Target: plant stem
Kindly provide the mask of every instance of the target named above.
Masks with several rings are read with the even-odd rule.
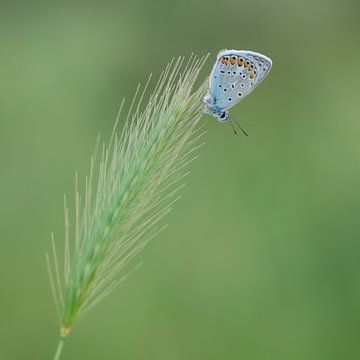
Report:
[[[65,337],[60,337],[56,351],[55,355],[53,359],[54,360],[59,360],[61,355],[65,339]]]

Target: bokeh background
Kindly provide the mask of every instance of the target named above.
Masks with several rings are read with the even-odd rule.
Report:
[[[155,239],[138,258],[144,265],[99,306],[82,318],[67,341],[62,359],[192,360],[244,359],[259,360],[360,359],[360,109],[359,105],[360,55],[360,6],[358,1],[310,0],[197,1],[133,0],[129,1],[0,1],[0,358],[6,360],[29,359],[51,359],[57,342],[58,328],[43,255],[50,249],[50,233],[54,231],[60,244],[63,236],[62,193],[73,194],[74,172],[85,176],[97,134],[109,135],[122,97],[131,98],[139,82],[144,83],[150,73],[156,78],[169,60],[180,55],[212,53],[201,76],[205,80],[218,50],[225,48],[250,49],[263,52],[273,59],[274,67],[266,81],[249,97],[231,112],[249,132],[249,137],[232,135],[230,126],[221,126],[214,118],[204,117],[208,132],[199,159],[193,163],[182,198],[166,221],[168,229]]]

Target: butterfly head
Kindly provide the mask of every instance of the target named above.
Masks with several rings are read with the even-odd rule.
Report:
[[[220,109],[216,106],[212,107],[209,107],[207,110],[208,113],[213,116],[217,118],[219,122],[224,123],[229,121],[229,112],[225,110]]]
[[[217,106],[216,101],[216,99],[208,93],[207,94],[203,99],[203,103],[206,105],[204,109],[205,113],[207,113],[215,117],[220,121],[218,122],[227,122],[229,119],[229,115],[228,111],[224,110]]]
[[[216,116],[220,122],[227,122],[229,119],[229,115],[228,111],[223,111],[219,113],[215,113],[214,111],[214,116]]]

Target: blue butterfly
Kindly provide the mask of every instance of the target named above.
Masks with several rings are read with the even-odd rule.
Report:
[[[216,117],[222,123],[229,121],[229,114],[228,110],[235,105],[249,94],[262,82],[269,72],[272,66],[272,60],[264,55],[252,51],[242,50],[223,50],[218,53],[216,62],[211,72],[208,90],[203,100],[206,106],[205,111],[210,114]]]

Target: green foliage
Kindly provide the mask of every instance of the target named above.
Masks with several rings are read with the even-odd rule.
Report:
[[[82,198],[76,184],[74,229],[70,228],[69,211],[65,200],[65,251],[64,264],[60,264],[53,238],[53,259],[47,257],[52,286],[61,322],[61,338],[66,337],[80,315],[103,299],[124,277],[123,269],[144,246],[152,238],[163,228],[158,222],[171,210],[172,205],[178,198],[179,189],[184,185],[182,181],[187,172],[187,164],[197,156],[193,153],[201,146],[199,139],[203,133],[199,124],[202,114],[201,98],[204,87],[192,94],[194,83],[206,58],[198,59],[192,56],[185,66],[183,57],[168,65],[143,110],[140,107],[146,95],[146,86],[139,98],[137,91],[125,120],[125,125],[119,137],[116,131],[117,123],[124,119],[122,103],[109,144],[103,144],[97,161],[97,149],[91,160],[90,173],[85,182],[85,190]]]

